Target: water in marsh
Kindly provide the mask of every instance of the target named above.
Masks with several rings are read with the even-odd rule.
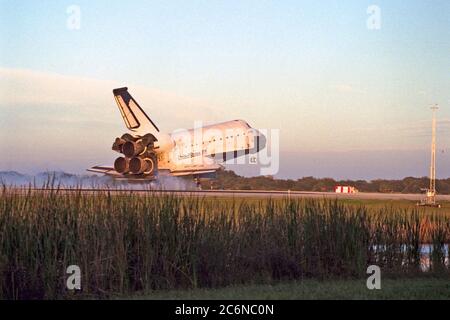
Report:
[[[421,271],[427,272],[439,265],[442,266],[450,267],[450,244],[445,244],[436,246],[432,244],[421,244],[417,250],[409,245],[404,244],[399,246],[397,251],[398,255],[403,258],[402,265],[412,264],[417,263]],[[385,254],[392,249],[385,245],[374,245],[372,248],[378,262],[386,263],[387,258]]]

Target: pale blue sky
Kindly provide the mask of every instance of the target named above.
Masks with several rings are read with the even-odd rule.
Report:
[[[209,122],[239,118],[245,119],[255,127],[280,129],[282,165],[279,176],[292,177],[307,175],[360,178],[414,176],[427,175],[430,112],[426,106],[439,101],[439,145],[441,149],[439,176],[450,176],[450,4],[449,0],[317,1],[0,1],[0,148],[14,151],[0,159],[0,170],[36,171],[58,169],[80,172],[92,164],[113,162],[115,155],[110,150],[111,139],[125,131],[111,95],[112,86],[127,85],[160,128],[170,131],[181,126],[192,127],[194,119]],[[377,4],[381,10],[381,30],[371,31],[366,26],[368,5]],[[74,4],[81,8],[81,29],[73,31],[66,27],[67,7]],[[379,167],[380,161],[366,155],[375,153],[393,165],[389,168]],[[16,139],[9,138],[13,131]]]

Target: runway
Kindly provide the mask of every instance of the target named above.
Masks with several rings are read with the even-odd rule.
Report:
[[[130,193],[142,195],[148,194],[152,192],[159,194],[171,194],[183,196],[212,197],[261,198],[315,198],[367,200],[401,200],[418,201],[424,198],[424,194],[410,194],[388,193],[364,193],[360,192],[355,194],[339,194],[332,192],[319,192],[297,191],[283,191],[261,190],[191,190],[187,191],[183,190],[161,190],[139,189],[105,189],[85,188],[83,189],[31,189],[34,191],[54,192],[63,193],[70,193],[80,191],[86,194],[93,194],[101,192],[108,192],[112,194],[117,194]],[[450,195],[436,195],[437,201],[450,201]],[[16,189],[22,192],[26,192],[26,189]]]

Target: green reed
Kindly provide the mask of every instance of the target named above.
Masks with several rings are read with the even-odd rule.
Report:
[[[450,220],[448,214],[428,213],[414,208],[410,210],[389,207],[371,210],[361,205],[355,206],[332,200],[270,199],[253,200],[239,199],[229,200],[169,195],[150,192],[145,195],[129,192],[118,194],[107,192],[88,194],[78,190],[73,192],[18,190],[3,188],[0,199],[0,299],[39,299],[93,297],[105,297],[161,289],[208,287],[220,287],[232,284],[264,283],[305,278],[364,277],[368,264],[378,264],[386,273],[409,274],[420,272],[420,248],[423,243],[433,244],[430,272],[447,272],[445,245],[450,242]],[[76,294],[66,289],[66,267],[73,264],[80,266],[82,273],[82,291]]]

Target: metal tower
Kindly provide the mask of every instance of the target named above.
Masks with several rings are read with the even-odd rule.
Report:
[[[429,187],[426,191],[426,198],[421,201],[420,205],[429,206],[440,207],[440,205],[436,203],[436,112],[440,107],[436,104],[431,106],[432,114],[433,114],[432,119],[432,130],[431,153],[430,176],[430,182]]]
[[[433,195],[434,196],[436,192],[435,184],[436,174],[436,167],[435,169],[436,161],[436,112],[439,108],[438,105],[433,105],[431,108],[433,114],[432,123],[432,134],[431,155],[430,176],[430,186],[429,190]]]

